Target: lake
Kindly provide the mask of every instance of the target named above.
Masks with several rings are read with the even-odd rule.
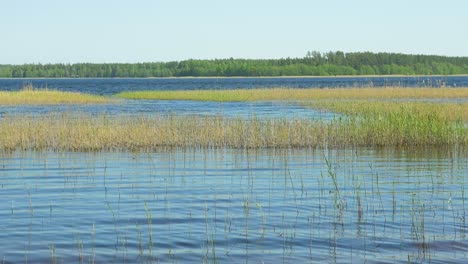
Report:
[[[312,89],[319,89],[325,87],[363,87],[374,86],[378,87],[393,86],[412,87],[416,86],[433,87],[447,86],[452,87],[468,87],[468,76],[418,76],[414,77],[331,77],[309,78],[127,78],[105,79],[0,79],[0,91],[10,91],[19,90],[26,84],[33,84],[34,87],[111,96],[123,91],[148,90],[185,90],[208,89],[237,89],[242,88],[253,89],[258,88],[281,87]],[[168,101],[150,100],[125,100],[117,104],[92,105],[18,106],[0,106],[0,117],[6,115],[37,115],[61,112],[77,112],[96,115],[152,115],[156,114],[195,115],[200,115],[204,116],[217,115],[246,118],[254,117],[261,118],[303,118],[329,120],[340,115],[331,112],[314,110],[293,102],[226,102],[222,103],[175,100]],[[459,102],[466,102],[464,98]]]
[[[221,149],[207,150],[166,151],[157,153],[80,153],[16,152],[0,156],[0,229],[0,254],[5,263],[29,262],[88,263],[160,262],[283,263],[299,262],[382,263],[430,262],[435,263],[460,262],[468,257],[465,196],[468,168],[465,150],[414,149],[410,150],[368,149],[316,151],[312,150],[260,150],[256,151]]]
[[[333,88],[342,87],[384,87],[389,86],[412,87],[439,87],[443,86],[452,87],[468,87],[468,76],[415,76],[395,77],[390,76],[386,77],[327,77],[305,78],[270,78],[266,77],[258,78],[135,78],[81,79],[0,79],[0,90],[19,90],[26,84],[31,84],[35,87],[95,94],[104,95],[112,95],[124,91],[147,90],[187,90],[206,89],[273,88],[271,87],[279,88],[283,87],[294,88],[322,88],[329,87]]]
[[[468,260],[468,247],[465,198],[468,171],[467,148],[380,148],[326,149],[176,149],[151,152],[71,152],[28,151],[0,152],[0,260],[4,263],[290,263],[320,262],[337,263],[459,263]],[[468,77],[445,76],[438,77],[256,78],[109,79],[0,79],[0,90],[17,90],[30,81],[37,87],[70,91],[76,91],[110,96],[121,91],[165,89],[221,89],[279,87],[303,88],[389,86],[468,87]],[[237,118],[299,118],[331,120],[339,115],[333,113],[316,111],[292,102],[239,102],[225,103],[182,101],[153,101],[125,100],[115,104],[93,105],[17,106],[0,106],[0,117],[7,115],[39,115],[61,112],[87,113],[93,115],[218,115]]]
[[[124,116],[130,116],[134,115],[143,116],[166,115],[195,116],[218,116],[238,118],[255,118],[278,119],[306,118],[311,119],[330,120],[341,115],[332,112],[315,110],[294,102],[210,102],[178,100],[124,100],[114,104],[80,105],[24,105],[0,106],[0,117],[5,116],[25,115],[32,116],[60,113],[83,113],[93,115]]]

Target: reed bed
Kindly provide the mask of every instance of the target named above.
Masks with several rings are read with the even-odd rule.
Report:
[[[315,108],[347,114],[345,129],[348,129],[342,133],[350,133],[359,138],[351,141],[364,143],[366,141],[369,146],[388,146],[435,145],[439,146],[446,145],[467,144],[468,112],[468,103],[442,103],[420,102],[401,102],[352,100],[348,101],[342,100],[318,100],[308,104]],[[357,130],[360,133],[353,133]]]
[[[21,150],[86,151],[147,151],[165,148],[319,148],[365,146],[435,146],[468,145],[467,129],[464,123],[445,120],[435,115],[415,115],[404,110],[390,115],[352,117],[344,119],[338,118],[330,122],[302,119],[290,120],[235,119],[219,117],[182,116],[130,117],[91,116],[83,114],[51,114],[33,117],[7,116],[0,119],[0,150],[6,151]]]
[[[259,89],[210,90],[194,90],[172,91],[144,91],[124,92],[117,94],[117,97],[129,99],[168,100],[186,100],[209,101],[216,101],[220,102],[229,101],[253,101],[290,100],[302,100],[335,99],[391,99],[414,98],[468,98],[468,89],[464,88],[411,88],[394,87],[390,88],[337,88],[315,89],[295,89],[281,88]]]
[[[114,100],[100,96],[81,93],[73,92],[67,92],[51,90],[25,89],[18,91],[0,91],[0,105],[41,105],[64,104],[96,104],[109,103]]]
[[[316,109],[338,112],[349,115],[362,116],[369,118],[373,116],[377,118],[381,118],[385,115],[394,116],[408,116],[410,115],[415,118],[425,119],[430,118],[436,118],[441,121],[468,122],[468,103],[445,103],[433,102],[383,101],[351,100],[319,100],[305,103],[305,105]]]

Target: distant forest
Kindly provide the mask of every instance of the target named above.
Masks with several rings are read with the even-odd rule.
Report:
[[[340,51],[323,53],[314,51],[301,58],[263,59],[226,59],[204,60],[190,60],[167,62],[137,63],[107,63],[103,64],[89,63],[63,64],[36,64],[14,65],[0,65],[0,77],[7,78],[36,78],[40,77],[59,78],[103,78],[126,77],[184,77],[188,76],[201,77],[216,76],[220,77],[241,76],[328,76],[351,75],[443,75],[468,74],[468,57],[452,57],[428,55],[412,55],[393,53],[381,53],[361,52],[345,53]]]

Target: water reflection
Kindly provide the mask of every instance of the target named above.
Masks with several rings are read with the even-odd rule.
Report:
[[[0,244],[1,258],[7,262],[21,262],[27,259],[36,262],[112,262],[254,262],[351,262],[425,262],[460,261],[466,258],[465,186],[468,167],[465,149],[366,149],[321,151],[311,150],[223,150],[207,150],[163,151],[159,153],[78,153],[18,152],[2,154],[0,160],[1,195],[0,200],[0,241],[10,241]]]

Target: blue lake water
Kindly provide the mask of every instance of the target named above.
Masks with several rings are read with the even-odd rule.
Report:
[[[113,79],[0,79],[0,90],[8,91],[21,89],[25,84],[31,83],[34,87],[95,94],[111,96],[122,91],[145,90],[185,90],[208,89],[223,89],[283,87],[313,89],[328,87],[340,87],[395,86],[410,87],[419,86],[438,87],[442,86],[457,87],[468,87],[468,76],[419,76],[417,77],[362,77],[296,78],[181,78],[127,79],[123,78]],[[308,118],[330,120],[337,116],[335,113],[317,111],[291,102],[227,102],[223,103],[211,102],[201,102],[174,100],[169,101],[147,100],[125,100],[117,104],[97,105],[77,105],[39,106],[0,106],[0,117],[6,115],[34,115],[61,112],[81,112],[89,114],[122,115],[151,115],[155,114],[198,115],[218,115],[247,118],[251,117],[268,118]],[[455,102],[467,102],[464,98]]]
[[[116,152],[78,153],[17,151],[12,153],[0,152],[0,260],[5,263],[197,263],[203,262],[236,263],[303,263],[307,262],[358,263],[459,263],[468,260],[468,245],[465,201],[468,170],[468,150],[463,148],[391,149],[363,149],[312,150],[308,149],[265,150],[210,149],[165,151],[148,153]],[[399,86],[468,87],[468,77],[293,78],[101,79],[0,79],[0,90],[17,90],[30,81],[35,87],[109,95],[126,90],[178,89],[216,89],[278,87],[311,88],[330,87]],[[219,115],[233,117],[333,119],[334,113],[316,111],[291,102],[239,102],[225,103],[185,101],[125,100],[115,104],[93,105],[18,106],[0,106],[0,115],[39,115],[62,112],[115,115]],[[328,168],[324,156],[331,162]]]
[[[125,79],[127,78],[109,79],[0,79],[0,90],[19,90],[26,84],[31,83],[36,87],[46,88],[67,91],[73,91],[104,95],[111,95],[123,91],[146,90],[185,90],[208,89],[269,88],[273,87],[304,88],[345,87],[381,87],[390,86],[413,87],[417,86],[428,87],[438,87],[442,86],[455,87],[468,87],[468,76],[410,76],[406,77],[331,77],[309,78],[152,78],[154,79],[143,78]]]
[[[297,103],[289,102],[210,102],[175,100],[123,100],[114,104],[82,105],[10,105],[0,106],[0,117],[5,116],[23,115],[34,116],[43,115],[53,113],[82,113],[94,115],[125,116],[137,115],[142,116],[160,115],[221,116],[231,118],[257,118],[280,119],[303,119],[330,120],[341,115],[329,112],[315,110],[301,105]]]
[[[196,263],[205,262],[236,263],[290,263],[294,262],[381,263],[459,263],[468,259],[468,244],[465,201],[468,167],[465,150],[419,150],[367,149],[324,151],[303,150],[269,151],[225,150],[202,150],[168,151],[157,153],[75,153],[25,152],[5,153],[0,156],[0,256],[4,263],[30,262],[85,263]],[[330,168],[326,164],[324,155],[330,159]],[[336,175],[334,181],[329,172]]]

